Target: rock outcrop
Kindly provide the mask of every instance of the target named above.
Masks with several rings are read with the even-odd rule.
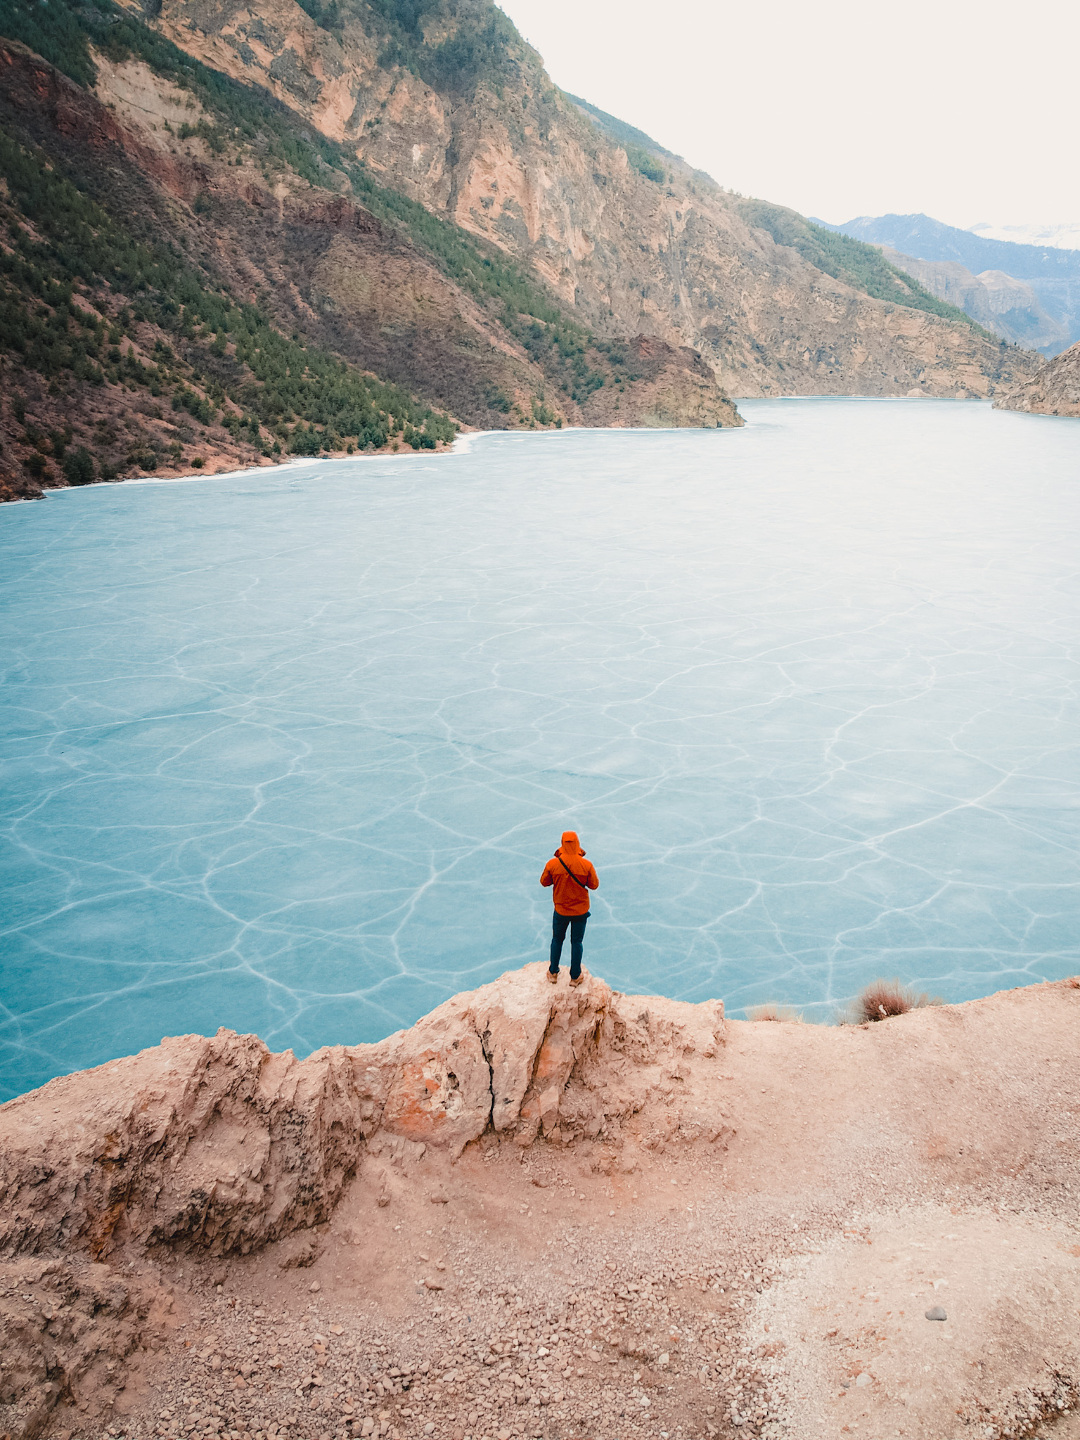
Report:
[[[1080,341],[1052,359],[1029,380],[994,402],[995,408],[1064,417],[1080,417]]]
[[[740,426],[744,423],[735,406],[719,388],[715,373],[698,352],[687,346],[674,347],[655,337],[640,335],[621,348],[631,380],[620,386],[607,386],[593,393],[581,408],[585,425],[609,428],[712,428]]]
[[[290,1052],[274,1056],[259,1039],[222,1030],[213,1038],[181,1037],[78,1075],[63,1077],[0,1108],[0,1256],[71,1248],[99,1261],[120,1244],[195,1246],[212,1254],[243,1253],[327,1219],[356,1169],[365,1143],[387,1136],[444,1150],[453,1158],[488,1131],[526,1146],[540,1136],[565,1140],[608,1133],[642,1108],[662,1069],[693,1055],[712,1058],[723,1037],[723,1006],[627,999],[592,977],[579,990],[550,989],[539,965],[447,1002],[412,1027],[377,1044],[327,1048],[299,1062]]]
[[[245,1250],[326,1218],[353,1170],[363,1136],[362,1105],[354,1089],[352,1066],[339,1052],[327,1053],[301,1064],[289,1054],[274,1057],[259,1040],[222,1031],[215,1038],[183,1037],[73,1077],[61,1077],[30,1097],[19,1097],[4,1108],[0,1166],[0,1253],[34,1253],[55,1247],[80,1249],[97,1261],[121,1243],[189,1242],[215,1250]]]

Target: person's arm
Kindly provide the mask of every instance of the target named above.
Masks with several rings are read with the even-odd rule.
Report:
[[[599,886],[599,882],[597,873],[595,867],[589,861],[589,871],[586,877],[586,884],[590,890],[597,890]]]
[[[545,888],[550,887],[554,884],[554,877],[552,873],[552,862],[550,861],[546,864],[539,883]]]

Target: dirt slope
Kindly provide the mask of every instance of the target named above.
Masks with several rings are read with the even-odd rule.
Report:
[[[0,1108],[0,1322],[3,1328],[0,1428],[11,1435],[332,1437],[672,1436],[907,1436],[925,1440],[1074,1435],[1079,1398],[1080,1228],[1080,1086],[1074,1061],[1080,982],[1036,986],[855,1029],[723,1021],[722,1007],[617,995],[591,977],[578,992],[548,986],[537,964],[446,1003],[414,1027],[377,1044],[274,1057],[252,1036],[187,1037],[51,1084]]]

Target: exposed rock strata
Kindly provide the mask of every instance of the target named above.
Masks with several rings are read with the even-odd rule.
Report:
[[[1050,361],[1029,380],[995,401],[995,408],[1064,417],[1080,417],[1080,341]]]

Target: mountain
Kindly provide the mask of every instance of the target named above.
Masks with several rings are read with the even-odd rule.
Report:
[[[785,211],[743,201],[612,117],[585,111],[552,84],[537,56],[498,9],[483,0],[347,0],[302,8],[291,0],[150,0],[153,27],[191,55],[244,81],[264,87],[326,135],[348,146],[374,176],[520,261],[599,336],[642,333],[699,351],[731,394],[960,392],[985,394],[999,386],[999,366],[1022,364],[964,325],[957,311],[930,311],[902,282],[882,297],[867,292],[859,270],[871,263],[860,253],[852,264],[825,262],[822,245],[794,248],[775,232]]]
[[[8,0],[0,20],[8,39],[0,57],[1,210],[12,243],[0,255],[0,377],[13,402],[0,413],[0,495],[27,495],[46,484],[319,453],[445,445],[459,426],[741,424],[728,396],[809,393],[992,396],[1032,374],[1033,356],[997,342],[967,317],[891,267],[875,248],[825,230],[780,207],[731,195],[632,127],[561,94],[502,12],[483,0],[163,0],[119,7],[108,0]]]
[[[1055,355],[1068,344],[1068,329],[1047,315],[1030,285],[999,270],[987,270],[976,276],[957,261],[924,261],[883,246],[882,251],[889,263],[913,277],[932,294],[961,309],[988,330],[1011,342],[1048,355]]]
[[[1006,395],[995,400],[995,408],[1054,416],[1080,418],[1080,342],[1063,353],[1056,356],[1030,379]]]
[[[922,214],[906,215],[889,214],[881,217],[860,217],[836,226],[820,220],[813,222],[835,232],[846,234],[876,245],[884,244],[921,259],[959,262],[976,273],[986,269],[999,269],[1017,278],[1030,280],[1065,277],[1080,277],[1080,252],[990,238],[948,225]]]
[[[877,217],[860,217],[835,227],[823,221],[814,222],[828,229],[877,245],[882,245],[924,261],[959,263],[976,275],[991,269],[1028,283],[1045,313],[1065,329],[1067,345],[1080,338],[1080,250],[1061,249],[1051,245],[1020,244],[949,226],[922,214],[910,215],[888,215]]]
[[[740,418],[697,353],[645,337],[595,338],[542,285],[497,250],[347,166],[348,158],[262,90],[250,90],[201,65],[112,7],[74,12],[53,7],[53,32],[33,37],[73,74],[66,75],[17,41],[0,42],[0,214],[14,243],[0,253],[0,377],[11,402],[0,411],[0,499],[30,498],[49,485],[275,461],[280,455],[437,448],[452,440],[460,422],[481,426],[741,424]]]

